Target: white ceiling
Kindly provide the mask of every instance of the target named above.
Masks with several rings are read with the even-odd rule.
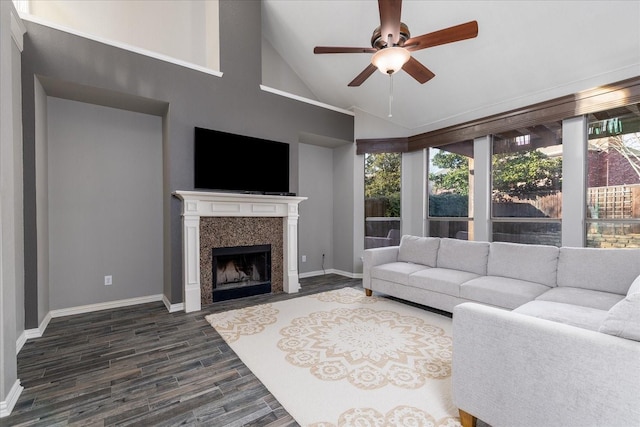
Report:
[[[479,32],[476,38],[417,51],[412,55],[434,72],[436,77],[422,85],[402,71],[394,76],[393,118],[388,118],[389,77],[377,72],[358,88],[347,87],[348,83],[369,64],[371,54],[337,54],[313,55],[313,48],[318,45],[369,47],[372,32],[379,25],[378,2],[371,0],[263,0],[263,35],[320,102],[347,109],[355,108],[401,127],[408,136],[490,115],[640,75],[640,1],[430,1],[404,0],[402,7],[402,21],[407,24],[413,37],[473,20],[478,22]]]

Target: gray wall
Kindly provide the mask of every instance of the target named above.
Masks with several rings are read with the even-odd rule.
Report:
[[[281,90],[293,94],[315,100],[317,100],[317,98],[302,80],[286,63],[268,40],[262,39],[262,84],[269,87]]]
[[[22,70],[23,92],[25,227],[25,270],[31,272],[25,279],[25,293],[34,296],[26,301],[25,321],[28,328],[36,327],[40,322],[36,305],[38,289],[37,265],[35,134],[36,126],[34,76],[45,76],[50,81],[74,84],[166,102],[169,106],[163,125],[163,169],[164,243],[165,258],[170,264],[165,263],[164,293],[171,303],[182,302],[182,274],[180,201],[170,195],[175,190],[193,190],[193,127],[199,126],[285,142],[291,144],[291,191],[298,192],[298,139],[301,132],[349,141],[353,140],[353,117],[261,91],[261,4],[253,1],[220,1],[221,71],[225,74],[221,78],[143,56],[28,22]],[[239,38],[238,28],[244,29]]]
[[[298,264],[300,273],[321,273],[323,266],[322,254],[325,254],[324,266],[325,270],[333,268],[333,216],[334,203],[333,172],[333,153],[335,149],[305,144],[299,144],[299,169],[304,172],[300,174],[299,187],[300,194],[310,198],[299,205],[299,253]],[[302,255],[306,255],[307,261],[302,263]]]
[[[47,104],[48,120],[49,276],[50,309],[54,310],[108,301],[162,294],[163,289],[162,138],[162,121],[161,117],[50,97]],[[113,275],[113,285],[104,286],[104,275]]]
[[[21,265],[22,257],[22,222],[19,218],[22,214],[22,203],[20,175],[21,143],[21,129],[20,124],[21,114],[20,93],[14,89],[19,88],[21,62],[19,49],[13,41],[11,31],[11,14],[15,12],[10,2],[0,2],[0,189],[0,264],[0,403],[4,413],[6,407],[15,402],[8,402],[12,392],[19,392],[19,381],[17,377],[16,340],[23,330],[22,325],[23,310],[15,305],[23,300],[19,293],[23,291],[23,278]]]
[[[16,46],[12,44],[11,76],[12,86],[12,93],[10,99],[15,101],[12,106],[13,134],[13,168],[14,184],[12,193],[14,204],[8,206],[13,207],[14,235],[13,257],[12,261],[15,269],[15,288],[16,332],[18,337],[24,330],[24,274],[23,270],[24,260],[23,219],[23,190],[22,177],[23,173],[22,160],[22,124],[20,83],[21,73],[21,54]]]
[[[32,78],[34,87],[35,121],[35,175],[34,179],[36,188],[35,194],[36,198],[36,225],[35,230],[25,228],[25,234],[37,232],[37,240],[34,244],[37,255],[36,260],[37,270],[26,269],[25,274],[30,280],[34,275],[37,280],[37,286],[32,287],[26,286],[25,293],[27,302],[25,306],[25,319],[32,318],[37,313],[38,324],[31,324],[30,328],[39,326],[50,310],[49,267],[49,224],[48,169],[48,154],[47,133],[48,121],[46,92],[38,79]],[[37,307],[31,302],[37,300]],[[25,194],[25,199],[29,198]],[[28,279],[26,283],[31,283]]]
[[[333,151],[334,172],[333,189],[335,201],[333,215],[333,240],[334,244],[333,263],[334,269],[343,272],[355,272],[354,267],[354,224],[364,224],[364,218],[359,218],[355,211],[354,188],[355,180],[354,171],[355,145],[337,147]],[[359,178],[364,181],[364,174]],[[360,201],[364,205],[364,197]]]

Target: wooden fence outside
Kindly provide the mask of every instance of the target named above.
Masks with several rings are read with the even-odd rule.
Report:
[[[595,187],[589,188],[587,195],[587,202],[589,209],[589,216],[594,219],[619,219],[640,218],[640,185],[623,185],[617,186]]]
[[[388,202],[386,199],[378,198],[365,198],[365,218],[372,217],[384,217],[388,206]]]
[[[640,219],[640,184],[628,185],[593,187],[587,189],[587,205],[588,209],[587,216],[592,219]],[[562,217],[562,191],[543,196],[532,194],[530,199],[518,199],[503,196],[501,202],[494,202],[494,215],[500,217],[541,217],[558,218]]]

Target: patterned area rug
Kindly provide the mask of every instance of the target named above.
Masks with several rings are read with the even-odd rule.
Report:
[[[457,411],[451,400],[451,356],[452,352],[451,319],[382,297],[366,297],[361,290],[346,288],[310,296],[208,315],[207,320],[300,425],[317,427],[340,426],[393,426],[460,427]]]

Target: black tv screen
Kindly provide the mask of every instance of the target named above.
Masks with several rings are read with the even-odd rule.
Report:
[[[195,132],[195,179],[194,188],[203,189],[242,192],[284,194],[289,192],[289,144],[196,127]]]

